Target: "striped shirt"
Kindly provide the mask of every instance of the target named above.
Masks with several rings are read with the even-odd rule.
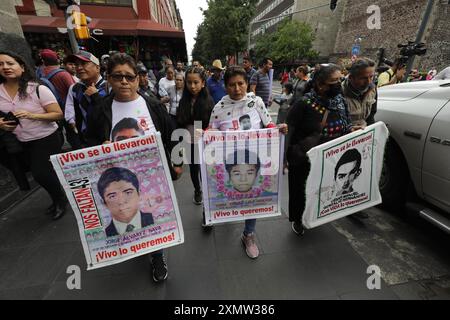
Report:
[[[250,81],[250,85],[256,85],[256,96],[262,97],[261,98],[266,106],[266,108],[269,104],[271,88],[270,87],[270,82],[269,75],[264,73],[260,71],[257,71],[252,77]]]

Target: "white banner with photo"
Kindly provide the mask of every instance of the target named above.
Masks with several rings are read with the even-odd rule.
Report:
[[[176,197],[160,133],[150,135],[57,155],[51,157],[52,164],[65,191],[77,219],[81,239],[89,270],[116,264],[146,254],[184,243],[184,234]]]
[[[307,154],[311,164],[311,168],[306,187],[306,204],[302,222],[307,229],[314,228],[379,204],[382,202],[379,185],[382,169],[386,142],[389,135],[388,129],[384,123],[380,122],[357,131],[311,149]]]
[[[213,224],[251,219],[272,217],[281,215],[281,191],[284,136],[280,134],[278,129],[261,129],[259,130],[235,131],[222,132],[218,131],[207,131],[203,137],[203,143],[200,144],[201,170],[205,216],[207,224]]]

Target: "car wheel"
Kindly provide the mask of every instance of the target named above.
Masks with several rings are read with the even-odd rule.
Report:
[[[383,206],[391,208],[400,208],[404,206],[408,190],[409,180],[409,176],[407,168],[407,165],[399,148],[395,143],[389,142],[386,147],[384,163],[380,181],[379,184],[383,202]]]

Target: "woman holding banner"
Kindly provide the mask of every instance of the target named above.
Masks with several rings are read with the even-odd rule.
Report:
[[[95,105],[88,122],[87,138],[90,145],[97,145],[119,141],[156,132],[160,132],[172,178],[176,180],[178,172],[172,166],[170,154],[172,144],[171,139],[172,128],[169,116],[165,107],[139,94],[139,88],[138,71],[136,63],[132,57],[126,54],[120,53],[111,56],[107,70],[109,84],[112,89],[112,93],[103,99],[99,105]],[[167,267],[162,250],[151,253],[153,280],[157,282],[166,280],[168,275]]]
[[[239,119],[248,114],[255,115],[256,121],[252,119],[252,129],[275,128],[276,126],[273,122],[261,98],[254,95],[254,93],[247,93],[248,84],[246,71],[241,67],[234,66],[227,69],[224,76],[226,90],[228,95],[224,97],[214,108],[210,120],[209,129],[222,131],[233,130],[243,130],[239,126]],[[245,228],[241,237],[243,243],[248,257],[255,260],[259,255],[259,250],[256,241],[256,219],[250,219],[245,221]],[[287,124],[279,124],[280,132],[287,134]],[[238,127],[232,127],[235,123]]]
[[[352,131],[352,124],[347,105],[342,94],[341,77],[341,68],[333,64],[322,65],[312,80],[312,89],[300,100],[294,104],[288,115],[287,120],[290,130],[288,141],[287,159],[289,167],[289,219],[292,223],[292,229],[298,235],[304,235],[304,230],[302,223],[302,217],[305,206],[305,187],[310,168],[307,152],[314,147],[342,136]]]

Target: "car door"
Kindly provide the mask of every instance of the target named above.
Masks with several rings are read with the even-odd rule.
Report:
[[[422,178],[423,193],[426,200],[447,212],[450,213],[450,101],[443,107],[442,107],[435,117],[431,125],[427,138],[423,157]],[[450,100],[450,87],[440,89],[447,89]]]

